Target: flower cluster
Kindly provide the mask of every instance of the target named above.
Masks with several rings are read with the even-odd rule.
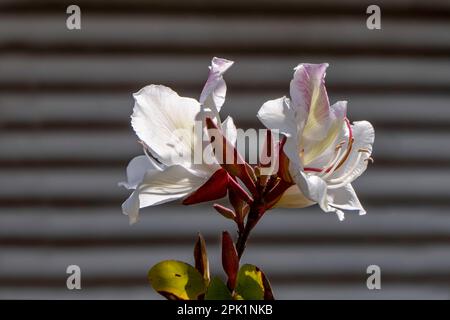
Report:
[[[182,199],[183,204],[188,205],[221,199],[228,196],[230,207],[219,204],[212,205],[221,215],[236,222],[238,236],[235,244],[227,231],[222,236],[222,263],[228,279],[225,287],[217,277],[210,281],[205,244],[200,235],[194,250],[195,268],[187,264],[174,261],[165,261],[150,269],[149,279],[155,289],[168,298],[186,299],[219,298],[272,298],[270,286],[264,274],[256,267],[246,264],[239,269],[239,261],[244,251],[249,234],[266,211],[274,207],[301,208],[316,204],[324,211],[336,213],[340,220],[344,220],[344,211],[355,211],[362,215],[365,211],[357,197],[351,183],[364,172],[371,158],[374,130],[368,121],[350,123],[347,117],[347,101],[340,101],[330,105],[325,86],[325,75],[328,64],[301,64],[296,67],[289,89],[290,97],[283,97],[268,101],[262,105],[257,116],[267,129],[260,153],[271,155],[269,164],[258,159],[257,163],[248,163],[237,146],[238,132],[231,117],[221,120],[220,112],[225,100],[226,86],[223,76],[234,62],[213,57],[208,78],[198,101],[191,98],[181,97],[167,86],[151,85],[134,94],[135,104],[131,120],[132,126],[143,146],[144,154],[133,159],[127,167],[127,181],[121,184],[134,191],[122,206],[124,214],[128,215],[131,224],[137,222],[140,208]],[[252,280],[259,290],[249,292],[248,288]],[[197,285],[189,293],[185,287],[188,282]],[[200,162],[197,156],[200,152]]]

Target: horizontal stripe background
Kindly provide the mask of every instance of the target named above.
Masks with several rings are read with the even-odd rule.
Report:
[[[218,245],[220,232],[234,227],[206,206],[183,207],[173,204],[143,210],[140,223],[131,227],[119,207],[128,194],[116,184],[124,179],[127,161],[141,152],[129,124],[133,101],[130,94],[151,83],[167,84],[184,96],[199,97],[211,56],[221,56],[236,60],[236,65],[227,73],[228,95],[223,115],[232,115],[239,126],[261,128],[254,114],[266,100],[286,95],[293,67],[301,62],[329,62],[327,86],[331,101],[348,100],[350,120],[369,120],[376,127],[375,164],[354,184],[368,212],[364,218],[349,214],[343,223],[314,207],[301,210],[273,210],[261,221],[250,240],[244,259],[261,267],[272,281],[276,298],[292,299],[419,299],[450,299],[450,228],[449,207],[450,156],[448,145],[450,134],[450,41],[449,28],[450,7],[447,1],[377,1],[382,9],[382,31],[369,31],[365,26],[367,2],[355,1],[261,1],[127,1],[77,1],[82,10],[82,30],[69,32],[65,27],[65,9],[68,4],[63,1],[3,0],[0,6],[0,298],[69,299],[160,299],[147,284],[146,273],[149,267],[161,259],[172,258],[191,261],[192,246],[197,232],[205,234],[215,274],[221,274]],[[82,291],[67,291],[65,267],[77,263],[82,269]],[[369,291],[366,287],[366,267],[373,263],[382,268],[382,291]]]

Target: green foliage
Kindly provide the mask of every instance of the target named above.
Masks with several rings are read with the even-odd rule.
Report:
[[[208,288],[205,296],[205,300],[231,300],[233,299],[231,294],[228,288],[227,287],[219,277],[214,277],[211,281]]]
[[[198,300],[206,291],[206,287],[204,278],[194,267],[184,262],[173,260],[167,260],[160,262],[151,268],[148,273],[148,279],[155,291],[156,291],[168,299],[175,300]]]
[[[236,288],[232,294],[225,283],[218,277],[214,277],[211,281],[207,281],[194,267],[184,262],[173,260],[166,260],[157,264],[151,268],[148,274],[148,278],[154,290],[170,300],[199,300],[203,299],[208,300],[273,300],[272,291],[269,282],[262,271],[256,266],[249,264],[243,265],[239,270],[236,281]]]
[[[236,295],[236,299],[251,300],[256,300],[273,299],[272,292],[270,285],[265,276],[263,272],[257,267],[249,264],[244,264],[240,269],[237,276]]]

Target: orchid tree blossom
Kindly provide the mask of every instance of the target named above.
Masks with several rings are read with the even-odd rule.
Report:
[[[290,98],[284,97],[268,101],[261,107],[257,115],[261,122],[270,130],[277,130],[285,136],[285,140],[283,150],[289,161],[287,182],[292,183],[273,206],[299,208],[309,206],[317,203],[324,212],[333,212],[337,214],[340,220],[344,220],[344,210],[358,211],[361,216],[366,213],[359,200],[351,184],[358,177],[366,170],[368,163],[371,159],[372,147],[374,140],[374,129],[368,121],[358,121],[351,124],[346,116],[347,110],[347,101],[339,101],[334,104],[330,105],[325,85],[325,75],[328,64],[322,64],[301,64],[296,67],[293,78],[290,83]]]
[[[223,75],[234,63],[226,59],[212,58],[209,75],[199,100],[180,96],[170,88],[160,85],[148,85],[133,95],[135,103],[131,120],[132,126],[144,148],[144,155],[138,156],[131,160],[127,168],[127,181],[120,184],[133,192],[123,204],[122,209],[123,213],[129,217],[130,224],[137,222],[140,208],[162,204],[171,201],[186,197],[205,183],[221,168],[218,163],[204,164],[195,164],[192,160],[191,156],[197,145],[204,143],[195,136],[194,129],[195,121],[210,116],[230,142],[234,144],[236,140],[236,128],[231,116],[221,123],[219,112],[225,100],[226,86]],[[218,172],[215,177],[223,179],[223,172]],[[215,195],[210,193],[211,199],[205,200],[213,200]]]
[[[234,63],[225,59],[213,58],[208,78],[198,100],[182,97],[166,86],[150,85],[134,94],[135,102],[131,123],[144,148],[144,154],[133,159],[127,167],[127,181],[121,184],[134,191],[121,207],[132,223],[137,221],[140,208],[180,199],[185,206],[228,197],[228,203],[214,203],[213,208],[222,216],[235,222],[237,234],[235,240],[227,230],[222,233],[222,266],[227,278],[226,285],[219,277],[211,278],[205,240],[200,234],[194,247],[194,266],[178,260],[163,260],[149,270],[148,279],[154,289],[168,299],[185,300],[267,300],[274,299],[270,283],[260,268],[249,264],[240,265],[251,232],[267,211],[274,207],[303,208],[317,203],[324,211],[336,213],[341,221],[344,217],[344,211],[350,210],[365,214],[351,183],[365,171],[371,158],[374,130],[368,121],[350,122],[346,117],[347,101],[339,101],[330,106],[324,82],[327,64],[301,64],[296,67],[290,86],[290,98],[284,97],[268,101],[259,110],[258,117],[267,128],[265,140],[261,146],[259,159],[250,165],[238,151],[236,128],[231,118],[221,121],[220,112],[225,99],[226,87],[223,74]],[[204,161],[205,154],[209,161]]]

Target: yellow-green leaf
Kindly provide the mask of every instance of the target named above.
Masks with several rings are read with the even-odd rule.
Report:
[[[232,296],[229,290],[219,277],[214,277],[211,281],[209,286],[205,295],[205,300],[232,300]]]
[[[155,291],[156,291],[168,299],[193,300],[197,300],[206,290],[205,282],[201,274],[192,266],[184,262],[173,260],[167,260],[158,263],[149,270],[148,275],[148,279]]]
[[[264,300],[265,292],[263,278],[264,276],[261,270],[255,266],[248,264],[244,264],[240,269],[238,273],[237,279],[236,292],[237,296],[245,300]]]

